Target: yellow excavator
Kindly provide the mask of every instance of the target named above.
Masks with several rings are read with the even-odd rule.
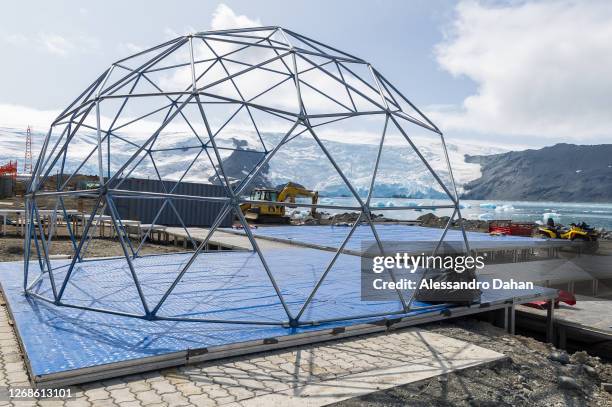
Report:
[[[316,205],[318,201],[318,191],[313,191],[306,189],[300,185],[295,183],[289,182],[280,191],[275,189],[267,188],[256,188],[250,193],[250,201],[266,201],[271,203],[244,203],[240,205],[241,210],[247,220],[262,223],[289,223],[290,219],[286,214],[286,205],[275,205],[274,202],[286,202],[295,203],[297,197],[310,197],[312,205]],[[314,218],[316,215],[316,208],[312,207],[310,212]],[[296,207],[292,205],[288,207]]]

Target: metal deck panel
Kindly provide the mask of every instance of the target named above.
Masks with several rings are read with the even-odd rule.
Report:
[[[190,353],[206,358],[202,349],[229,348],[222,356],[262,350],[265,338],[288,338],[283,342],[290,344],[292,336],[299,343],[329,339],[331,329],[341,327],[356,328],[365,324],[385,320],[384,317],[364,318],[300,328],[193,322],[151,321],[52,305],[23,295],[22,282],[22,262],[0,263],[0,278],[3,290],[28,361],[28,367],[34,381],[42,382],[51,377],[71,377],[69,382],[86,381],[70,372],[86,371],[99,376],[105,371],[126,372],[153,369],[159,366],[184,364]],[[258,262],[254,253],[213,252],[200,256],[176,292],[170,296],[160,315],[189,315],[225,318],[253,318],[275,320],[283,317],[280,306],[267,282],[263,268]],[[343,315],[398,311],[400,302],[360,302],[359,257],[342,255],[338,261],[338,268],[333,270],[307,312],[306,319],[322,319]],[[138,304],[136,292],[126,288],[127,272],[118,259],[106,259],[82,263],[75,273],[71,290],[66,292],[66,301],[96,304],[104,302],[117,308],[135,311]],[[301,248],[268,251],[265,255],[293,311],[301,304],[320,273],[320,266],[332,253]],[[137,262],[138,273],[150,273],[145,290],[154,295],[176,275],[176,267],[186,261],[188,254],[143,257]],[[501,304],[521,298],[551,296],[554,290],[537,288],[513,292],[491,291],[483,293],[482,303]],[[442,306],[433,311],[416,311],[391,317],[439,316]],[[43,295],[47,288],[42,284],[39,289]]]
[[[325,249],[338,249],[350,231],[350,226],[330,226],[324,225],[302,226],[292,225],[290,226],[265,226],[252,229],[252,234],[261,239],[269,239],[292,244]],[[559,247],[569,245],[568,241],[556,241],[540,238],[535,238],[519,236],[493,236],[487,233],[466,231],[471,248],[487,250],[491,249],[496,250],[547,247]],[[404,242],[408,243],[435,242],[439,241],[443,233],[443,229],[411,225],[393,224],[378,224],[374,226],[382,242]],[[374,243],[375,239],[370,227],[366,225],[359,225],[346,245],[344,250],[361,253],[363,242]],[[462,231],[456,229],[448,229],[444,242],[463,243]],[[222,229],[225,231],[240,234],[244,234],[242,230],[230,229]]]

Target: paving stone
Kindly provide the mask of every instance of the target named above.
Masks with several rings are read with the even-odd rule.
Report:
[[[137,380],[128,382],[127,385],[131,392],[136,393],[151,390],[151,385],[148,383],[143,379],[139,380]]]
[[[223,375],[225,376],[214,377],[214,382],[226,387],[238,385],[238,379],[230,376],[228,375]]]
[[[105,380],[100,383],[104,386],[107,391],[108,391],[115,389],[127,388],[127,383],[122,379],[120,377],[116,379]]]
[[[111,393],[107,392],[104,388],[95,388],[97,389],[93,389],[87,390],[86,389],[85,394],[88,400],[88,401],[92,402],[96,400],[101,400],[109,398],[110,394]]]
[[[203,390],[192,382],[189,382],[185,383],[181,383],[176,385],[176,387],[180,393],[187,397],[194,395],[202,394]]]
[[[167,375],[165,376],[166,378],[171,384],[176,385],[185,383],[189,383],[190,381],[189,377],[186,375],[181,374],[177,373],[172,373],[174,374]]]
[[[147,406],[159,403],[163,402],[162,401],[161,396],[157,394],[154,390],[148,390],[150,391],[141,392],[136,394],[135,397],[139,400],[140,400],[143,406]]]
[[[198,407],[203,407],[216,406],[216,402],[205,394],[202,394],[198,395],[194,395],[189,397],[188,399],[191,404]]]
[[[228,389],[228,391],[232,397],[233,396],[236,400],[240,400],[248,398],[255,396],[255,393],[244,387],[232,387]]]
[[[165,380],[163,376],[161,375],[159,371],[154,371],[150,372],[146,372],[142,374],[143,377],[147,383],[148,383]]]
[[[16,352],[3,352],[2,355],[2,359],[4,363],[19,362],[23,361],[22,360],[20,353]]]
[[[163,381],[158,381],[150,383],[152,388],[157,394],[161,395],[163,394],[176,392],[177,390],[174,386],[164,379]]]
[[[227,390],[221,387],[219,387],[208,391],[206,391],[206,393],[210,398],[215,399],[215,400],[223,397],[227,397],[229,394]]]
[[[119,406],[111,399],[101,399],[103,400],[98,400],[92,401],[92,407],[112,407]]]
[[[114,402],[119,403],[134,401],[136,401],[135,395],[129,391],[128,387],[124,388],[110,390],[110,395]]]
[[[14,372],[22,372],[25,370],[25,366],[22,361],[15,362],[10,363],[12,362],[7,363],[6,360],[3,365],[3,369],[4,371],[9,373]]]
[[[16,400],[12,401],[13,406],[18,407],[33,407],[37,405],[36,401],[32,400]]]
[[[19,386],[23,383],[29,384],[29,379],[24,369],[23,371],[15,372],[7,372],[7,382],[14,385],[15,386]]]
[[[187,406],[190,404],[188,398],[177,392],[172,393],[162,394],[162,400],[167,403],[171,406]]]
[[[88,402],[86,397],[81,397],[71,400],[66,400],[65,403],[65,407],[88,407],[92,404]]]
[[[62,400],[39,400],[37,403],[38,406],[43,407],[62,407],[66,401]]]

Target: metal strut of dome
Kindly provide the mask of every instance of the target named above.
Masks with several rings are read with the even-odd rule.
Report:
[[[115,62],[53,121],[38,158],[26,197],[28,220],[24,268],[24,289],[28,295],[58,305],[147,319],[300,326],[312,323],[301,318],[356,229],[361,223],[369,228],[379,248],[383,246],[373,222],[371,201],[386,135],[392,129],[404,139],[433,178],[438,189],[449,198],[451,204],[422,206],[418,209],[452,209],[452,214],[437,243],[439,248],[454,220],[459,220],[466,251],[469,245],[463,226],[457,191],[442,131],[373,67],[362,59],[279,26],[250,28],[200,32],[179,37]],[[245,193],[283,146],[298,136],[310,136],[346,186],[358,205],[304,204],[299,206],[358,211],[359,216],[297,313],[291,311],[240,208],[241,203],[265,203],[245,198]],[[282,321],[232,320],[162,316],[159,310],[204,249],[224,218],[232,212],[237,216],[252,247],[260,260],[287,318]],[[118,198],[164,200],[156,218],[166,207],[174,211],[195,249],[171,283],[153,304],[144,292],[134,262],[151,233],[155,220],[137,244],[132,243],[114,202]],[[115,230],[143,309],[143,314],[113,311],[102,307],[72,303],[64,296],[74,272],[86,260],[85,253],[97,226],[102,206],[106,211]],[[320,138],[319,129],[357,117],[385,118],[367,196],[361,196]],[[188,148],[199,150],[198,154],[175,179],[179,182],[199,163],[208,162],[226,191],[224,197],[178,195],[173,187],[158,193],[121,189],[123,181],[136,173],[146,158],[152,174],[160,180],[158,152],[181,152]],[[249,131],[257,136],[262,159],[241,179],[233,180],[227,173],[223,156],[234,151],[246,151],[236,146],[221,145],[221,133],[239,112],[246,115]],[[69,265],[53,266],[49,253],[58,217],[69,218],[64,198],[87,197],[95,202],[92,212],[84,218],[81,237],[65,222],[74,251]],[[196,243],[172,202],[179,199],[221,204],[222,208],[203,240]],[[443,181],[405,129],[413,124],[437,136],[446,168],[447,180]],[[85,132],[95,133],[95,142],[77,167],[67,170],[70,146]],[[68,189],[77,174],[93,163],[96,167],[99,185],[92,189]],[[195,146],[172,146],[175,133],[166,133],[177,121],[186,126]],[[264,142],[267,134],[257,114],[286,125],[279,140]],[[46,231],[39,208],[41,199],[56,199],[56,205]],[[121,132],[136,125],[150,124],[155,116],[156,126],[147,129],[137,142]],[[211,123],[219,118],[210,111],[219,106],[236,108],[236,112],[215,126]],[[36,277],[29,273],[32,241],[41,272]],[[397,291],[403,313],[413,308],[412,299]],[[118,148],[132,149],[124,161],[113,163],[112,158]],[[140,115],[126,115],[126,105],[144,108]],[[415,210],[411,205],[376,210]],[[50,288],[43,293],[39,290],[44,279]],[[112,115],[103,112],[111,103],[115,106]],[[147,102],[160,104],[146,112]],[[264,89],[251,89],[268,81]],[[277,202],[276,205],[295,205],[289,202]],[[56,185],[51,189],[47,187],[52,180]]]

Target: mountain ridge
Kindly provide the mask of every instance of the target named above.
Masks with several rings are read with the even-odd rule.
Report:
[[[482,176],[465,184],[462,199],[528,200],[526,201],[542,200],[567,202],[612,202],[612,144],[584,145],[565,143],[560,143],[538,149],[529,149],[521,151],[513,151],[490,155],[465,155],[466,163],[480,164]]]

